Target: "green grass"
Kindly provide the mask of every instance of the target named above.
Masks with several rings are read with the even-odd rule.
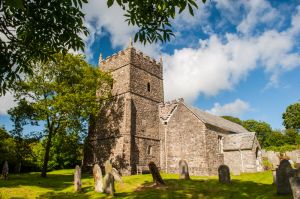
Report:
[[[153,186],[151,175],[138,175],[123,177],[124,183],[116,183],[116,198],[155,198],[192,198],[209,199],[214,198],[223,199],[260,198],[273,199],[282,198],[291,199],[293,196],[276,196],[276,187],[272,185],[272,176],[271,172],[264,172],[253,174],[243,174],[239,176],[232,176],[232,183],[229,185],[220,184],[216,176],[212,177],[192,177],[192,180],[187,181],[178,179],[178,175],[172,174],[161,174],[166,184],[165,186]],[[0,199],[9,198],[56,198],[109,198],[107,195],[94,192],[93,187],[93,178],[89,175],[83,175],[82,182],[82,191],[78,193],[73,192],[73,170],[60,170],[49,172],[46,179],[40,177],[38,173],[32,173],[17,175],[10,175],[8,181],[0,180]]]

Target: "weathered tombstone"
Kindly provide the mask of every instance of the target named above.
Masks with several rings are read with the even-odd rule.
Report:
[[[123,183],[123,181],[117,170],[114,168],[112,168],[112,174],[114,178],[117,182],[119,182]]]
[[[113,196],[115,192],[114,181],[114,177],[112,173],[113,169],[111,162],[108,160],[107,162],[106,160],[104,167],[105,165],[105,175],[103,181],[103,192],[109,194]]]
[[[8,180],[8,176],[9,170],[8,162],[6,161],[5,160],[2,171],[3,178],[4,180]]]
[[[93,171],[94,183],[94,187],[96,192],[103,192],[102,174],[101,170],[98,164],[95,164],[93,167]]]
[[[111,173],[112,171],[112,165],[110,161],[111,160],[107,160],[105,163],[104,168],[105,166],[105,175],[107,173]]]
[[[279,165],[279,166],[276,170],[276,178],[277,194],[291,194],[292,192],[291,187],[289,181],[290,176],[291,178],[291,173],[293,170],[288,160],[282,159]]]
[[[154,162],[151,162],[148,164],[150,172],[152,175],[153,180],[157,185],[161,185],[165,184],[161,176],[157,167]]]
[[[76,191],[80,191],[81,189],[81,170],[80,166],[76,165],[74,175],[74,190]]]
[[[289,180],[293,195],[293,198],[296,199],[300,199],[300,177],[290,177]]]
[[[184,160],[180,160],[179,163],[179,175],[180,179],[182,179],[189,180],[190,178],[189,174],[188,165],[186,161]]]
[[[110,173],[106,173],[104,178],[103,181],[103,192],[109,194],[113,196],[115,192],[114,182],[114,178],[112,174]]]
[[[231,180],[230,177],[230,171],[228,166],[226,165],[220,165],[218,169],[219,182],[222,183],[229,184]]]

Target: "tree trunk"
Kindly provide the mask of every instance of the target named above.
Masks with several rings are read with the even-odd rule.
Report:
[[[45,151],[44,160],[42,168],[41,177],[46,177],[47,173],[47,167],[49,159],[50,147],[51,147],[52,137],[52,133],[53,132],[49,131],[48,139],[47,139]]]

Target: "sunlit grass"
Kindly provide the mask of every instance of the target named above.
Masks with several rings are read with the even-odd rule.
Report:
[[[272,184],[272,176],[271,172],[264,172],[252,174],[243,174],[239,176],[232,176],[232,183],[229,185],[220,184],[216,176],[209,177],[195,176],[191,176],[192,180],[187,181],[178,179],[178,175],[172,174],[161,174],[167,185],[158,187],[153,185],[151,175],[136,175],[123,177],[124,183],[116,183],[116,198],[201,198],[205,199],[214,198],[224,199],[227,198],[231,199],[250,198],[264,198],[269,199],[284,198],[291,199],[291,196],[277,196],[275,187]],[[73,170],[60,170],[49,172],[46,179],[40,177],[40,173],[30,173],[18,175],[10,175],[8,181],[0,180],[0,198],[86,198],[107,198],[108,196],[104,194],[94,192],[93,187],[93,180],[92,175],[84,174],[82,178],[82,191],[78,193],[73,192]]]

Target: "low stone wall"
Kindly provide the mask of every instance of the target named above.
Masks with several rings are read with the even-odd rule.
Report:
[[[273,168],[276,168],[279,164],[279,156],[280,152],[278,152],[262,150],[262,157],[264,157],[268,158],[268,159],[273,166]],[[285,152],[284,154],[289,157],[290,157],[291,160],[296,163],[300,163],[300,149],[297,149],[297,150]]]

